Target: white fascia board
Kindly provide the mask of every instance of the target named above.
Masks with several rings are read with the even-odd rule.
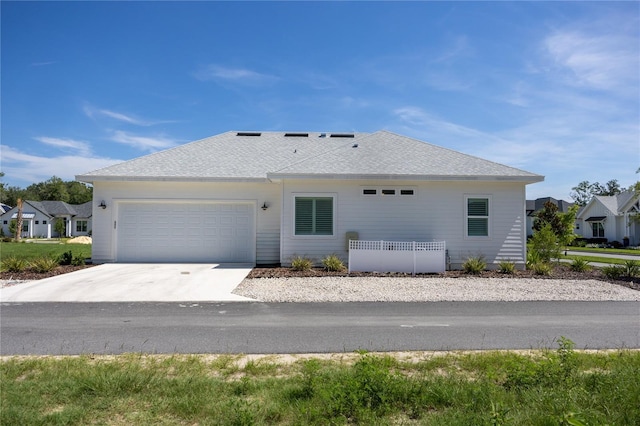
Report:
[[[414,181],[489,181],[498,182],[503,181],[510,182],[535,183],[544,181],[544,176],[537,175],[527,176],[465,176],[443,175],[404,175],[400,174],[396,175],[374,174],[299,174],[267,173],[268,180],[276,181],[284,179],[307,180],[313,180],[317,179],[328,180],[391,180]]]
[[[231,177],[227,178],[221,177],[184,177],[162,176],[137,176],[133,177],[129,176],[101,176],[77,175],[75,180],[86,183],[103,182],[199,182],[214,182],[259,183],[268,182],[268,178],[240,177]]]

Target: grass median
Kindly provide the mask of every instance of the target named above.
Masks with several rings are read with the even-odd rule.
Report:
[[[253,358],[230,355],[182,355],[160,356],[137,354],[114,356],[46,357],[5,357],[0,364],[2,386],[1,401],[2,405],[1,424],[96,424],[119,425],[137,424],[264,425],[341,424],[491,425],[502,424],[576,425],[635,424],[640,423],[640,351],[622,350],[599,352],[574,351],[571,341],[561,338],[558,349],[526,352],[422,353],[388,355],[363,353],[324,357],[299,357],[288,363],[276,355]]]

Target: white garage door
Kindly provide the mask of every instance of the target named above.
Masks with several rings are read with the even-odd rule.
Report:
[[[119,204],[118,212],[117,231],[117,252],[116,257],[119,262],[231,262],[251,263],[255,262],[254,206],[248,203],[198,203],[124,202]]]

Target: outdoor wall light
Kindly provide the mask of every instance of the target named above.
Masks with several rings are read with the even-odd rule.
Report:
[[[266,204],[266,200],[261,207],[263,211],[266,211],[268,208],[269,207],[267,203]]]
[[[103,199],[99,205],[99,207],[103,209],[103,210],[106,209],[107,206],[104,200]]]

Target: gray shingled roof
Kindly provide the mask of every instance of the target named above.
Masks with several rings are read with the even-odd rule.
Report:
[[[307,137],[285,136],[285,132],[258,132],[261,136],[238,136],[238,132],[232,131],[152,154],[78,176],[78,180],[88,182],[111,180],[174,180],[197,181],[263,181],[267,179],[296,178],[320,178],[324,176],[335,178],[419,179],[500,180],[516,180],[526,182],[537,182],[543,180],[542,176],[468,155],[385,131],[380,131],[372,134],[356,133],[351,137],[338,137],[330,133],[309,132]]]
[[[90,218],[92,215],[92,202],[88,202],[80,205],[73,205],[60,201],[32,201],[26,200],[25,203],[30,205],[34,208],[51,217],[58,215],[67,215],[74,216],[78,218]]]

